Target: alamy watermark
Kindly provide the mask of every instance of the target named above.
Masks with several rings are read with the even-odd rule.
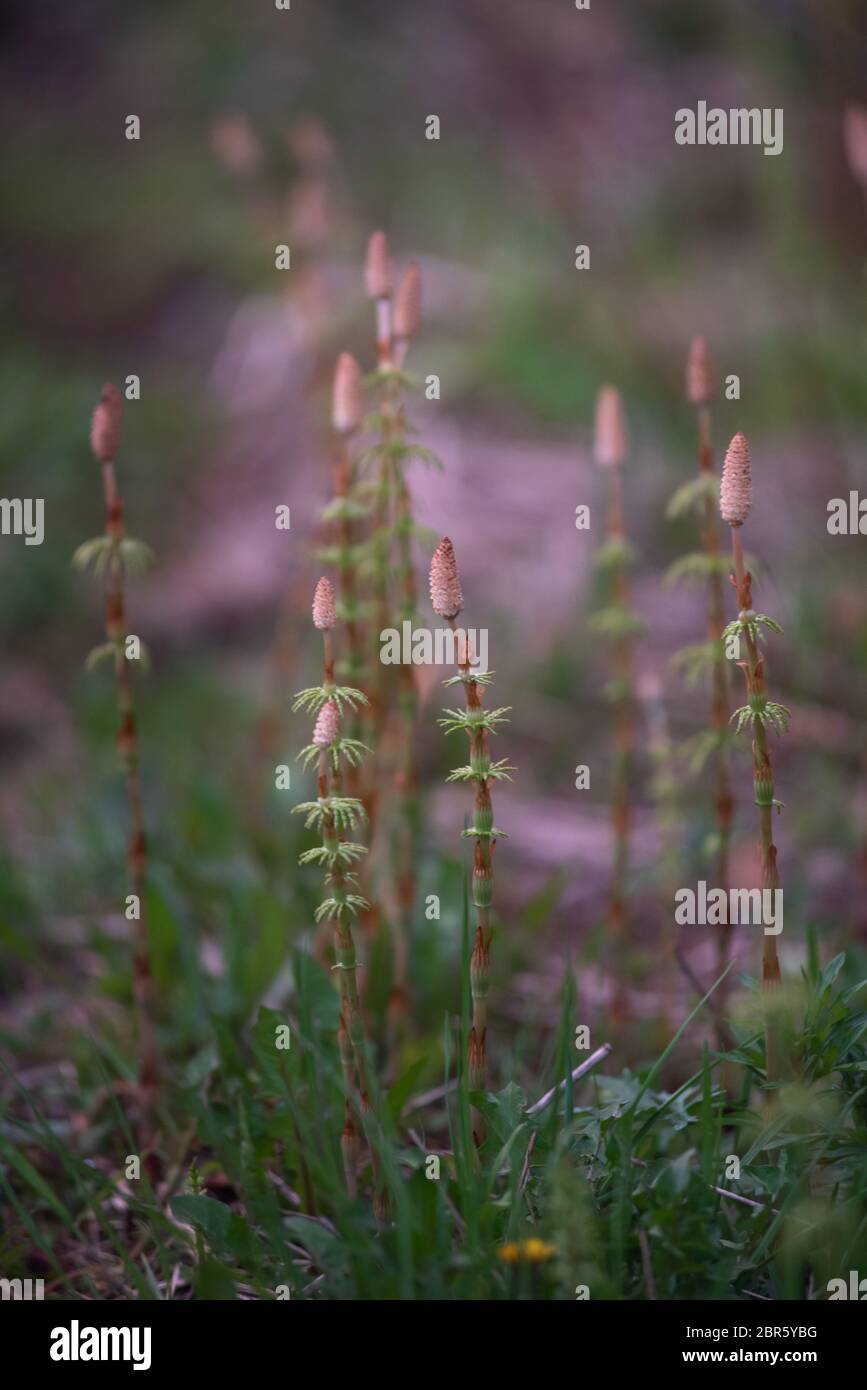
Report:
[[[0,1301],[44,1301],[44,1279],[0,1278]]]
[[[850,490],[848,498],[831,498],[827,504],[828,518],[826,525],[829,535],[867,535],[867,497],[862,498],[857,490]]]
[[[404,620],[399,631],[395,628],[383,629],[380,633],[380,661],[384,664],[440,665],[453,667],[470,665],[479,675],[488,672],[488,629],[439,628],[435,629],[414,628],[410,620]]]
[[[675,112],[675,141],[680,145],[764,145],[764,155],[779,155],[783,149],[783,108],[709,108],[706,101],[700,100],[696,109],[680,108]]]
[[[863,1301],[867,1300],[867,1278],[861,1278],[858,1271],[851,1269],[848,1273],[848,1281],[841,1277],[830,1279],[826,1286],[828,1294],[828,1301],[848,1300]]]
[[[24,545],[42,545],[44,538],[44,499],[14,499],[2,498],[0,502],[0,534],[6,535],[24,536]]]
[[[675,925],[745,925],[762,926],[765,935],[779,935],[783,928],[783,889],[736,889],[708,888],[706,881],[700,879],[695,890],[688,888],[678,889],[675,893]]]
[[[151,1364],[151,1348],[152,1328],[144,1326],[81,1326],[77,1319],[73,1319],[69,1327],[57,1326],[51,1332],[50,1358],[55,1361],[130,1361],[134,1371],[150,1369]]]

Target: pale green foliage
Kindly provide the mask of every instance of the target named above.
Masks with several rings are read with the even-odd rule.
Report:
[[[754,696],[750,703],[734,711],[730,721],[737,721],[736,732],[741,733],[746,724],[751,721],[773,728],[778,734],[784,734],[787,730],[790,718],[790,710],[785,706]]]
[[[733,734],[726,730],[707,729],[698,732],[684,742],[683,751],[690,772],[694,775],[700,773],[709,758],[730,745],[733,740]]]
[[[594,568],[598,571],[621,570],[633,567],[637,557],[635,549],[628,540],[622,537],[616,537],[605,540],[597,551],[593,561]]]
[[[359,705],[368,705],[368,699],[362,692],[352,687],[328,686],[318,686],[305,689],[298,693],[291,707],[293,713],[302,710],[316,714],[329,700],[333,700],[342,714],[344,704],[354,712]]]
[[[305,814],[305,828],[308,829],[315,825],[321,830],[330,817],[338,830],[351,829],[359,820],[366,819],[366,813],[362,804],[358,799],[341,797],[334,795],[312,801],[301,803],[294,807],[292,813]]]
[[[611,604],[590,616],[588,623],[589,628],[598,635],[607,639],[616,640],[639,636],[644,630],[644,623],[631,609],[621,604]]]
[[[703,474],[684,483],[672,496],[666,508],[667,519],[675,519],[694,510],[701,510],[709,499],[715,507],[718,499],[719,481],[713,473]]]
[[[361,858],[367,851],[365,846],[347,841],[340,841],[332,846],[324,845],[314,847],[301,854],[298,861],[302,866],[312,863],[318,863],[332,869],[338,863],[349,864]]]
[[[365,390],[381,386],[396,385],[407,390],[417,389],[420,384],[419,380],[413,375],[395,367],[379,367],[365,377],[362,384]],[[378,418],[378,412],[374,412],[365,421],[365,429],[373,431]]]
[[[635,700],[635,694],[631,681],[624,677],[615,677],[606,682],[603,688],[603,695],[606,700],[613,705],[618,703],[631,701]]]
[[[364,519],[370,513],[368,508],[350,496],[335,497],[322,511],[323,520],[330,522],[337,521],[351,521]]]
[[[775,620],[764,614],[753,613],[749,618],[743,618],[739,616],[727,625],[723,632],[723,638],[735,635],[748,634],[756,642],[765,641],[765,635],[760,628],[765,627],[776,633],[782,633],[783,629]]]
[[[75,567],[84,571],[92,567],[97,575],[102,574],[111,560],[112,554],[116,543],[106,536],[100,536],[91,539],[81,544],[74,553],[72,562]]]
[[[305,830],[315,826],[324,842],[303,852],[298,861],[301,866],[315,863],[326,870],[325,882],[335,890],[319,904],[314,915],[317,924],[327,918],[341,920],[369,907],[367,901],[357,894],[344,892],[344,884],[356,882],[356,876],[346,868],[361,859],[368,851],[361,843],[339,839],[341,835],[368,817],[360,799],[332,794],[296,805],[292,812],[305,815]],[[308,745],[297,755],[306,770],[325,753],[333,775],[337,778],[343,765],[357,766],[370,749],[359,740],[341,735],[324,750],[314,743]],[[316,713],[331,699],[343,713],[343,705],[354,711],[359,705],[369,704],[366,696],[355,688],[325,685],[305,689],[297,695],[291,708]]]
[[[100,665],[108,660],[117,661],[119,653],[118,644],[113,642],[106,642],[93,648],[88,655],[85,661],[85,669],[89,671],[94,670]]]
[[[115,641],[108,641],[97,646],[90,651],[85,662],[85,669],[91,671],[110,660],[116,663],[127,660],[124,648],[124,640],[120,638]],[[144,674],[150,671],[151,663],[148,648],[139,640],[139,657],[134,661],[130,660],[130,665],[136,667]]]
[[[506,760],[502,759],[491,764],[485,776],[486,780],[511,780],[510,773],[515,772],[515,768],[507,764]],[[478,779],[479,773],[474,770],[471,765],[465,765],[451,771],[445,780],[450,781],[468,781]]]
[[[443,686],[447,688],[460,684],[474,683],[481,686],[487,686],[492,683],[495,672],[489,671],[482,673],[473,673],[472,669],[468,672],[464,673],[462,672],[442,682]]]
[[[671,663],[673,669],[684,676],[688,687],[692,688],[702,676],[710,672],[714,666],[722,650],[721,642],[707,641],[702,643],[688,645],[672,656]]]
[[[493,732],[499,724],[509,721],[504,718],[512,707],[501,707],[490,710],[480,708],[473,710],[462,710],[448,709],[444,710],[445,717],[437,719],[446,734],[460,730],[470,733],[483,728]]]
[[[427,549],[433,548],[439,538],[437,533],[430,528],[421,525],[415,522],[411,515],[406,514],[395,517],[393,528],[394,534],[398,536],[409,536],[418,541]]]
[[[673,586],[683,580],[691,580],[704,582],[716,574],[725,575],[729,572],[730,566],[727,557],[720,555],[712,556],[702,552],[694,552],[681,557],[671,565],[664,577],[663,583],[667,587]]]
[[[442,463],[436,454],[428,448],[401,438],[392,438],[372,445],[359,456],[358,463],[359,469],[365,470],[374,463],[384,461],[398,465],[402,465],[415,461],[421,462],[426,466],[442,470]]]
[[[352,547],[333,545],[327,545],[316,548],[315,557],[325,565],[339,571],[344,570],[349,562],[354,560],[360,549],[357,545]]]
[[[335,740],[327,749],[328,756],[334,771],[338,773],[342,760],[353,766],[358,766],[365,755],[372,751],[359,740],[341,737]],[[319,756],[322,751],[317,744],[309,744],[297,756],[306,770]]]
[[[151,550],[146,544],[126,535],[119,543],[120,561],[125,572],[133,576],[145,573],[152,563],[153,555]]]
[[[104,535],[87,540],[77,548],[73,556],[73,565],[83,571],[92,568],[97,577],[101,577],[114,562],[118,563],[125,572],[131,575],[138,575],[146,572],[152,561],[152,552],[146,544],[131,537],[124,537],[119,541]]]
[[[314,919],[317,923],[326,918],[332,918],[341,919],[348,914],[354,916],[360,911],[365,910],[369,907],[369,903],[362,896],[355,894],[346,894],[339,898],[329,897],[323,900],[315,910]]]

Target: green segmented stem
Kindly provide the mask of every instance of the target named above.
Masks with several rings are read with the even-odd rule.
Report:
[[[765,724],[760,714],[753,713],[752,721],[755,800],[759,808],[761,887],[773,891],[781,887],[776,848],[773,839],[774,781],[772,763]],[[755,625],[749,622],[741,622],[747,654],[746,661],[740,663],[744,673],[749,702],[766,700],[764,662],[758,648]],[[751,576],[745,569],[740,525],[731,527],[735,590],[740,613],[752,613]],[[766,999],[781,983],[781,974],[775,936],[763,934],[762,987]],[[778,1079],[779,1055],[774,1028],[767,1007],[765,1011],[766,1071],[768,1081]]]
[[[352,914],[367,907],[365,899],[353,891],[354,875],[345,865],[365,856],[367,847],[347,842],[343,832],[365,815],[361,800],[343,796],[342,760],[345,755],[343,741],[338,737],[333,743],[318,750],[318,801],[294,808],[307,815],[307,824],[319,824],[327,896],[317,912],[317,920],[327,920],[333,935],[335,962],[341,1007],[337,1038],[344,1092],[344,1123],[340,1142],[347,1191],[352,1198],[357,1192],[358,1135],[360,1123],[370,1142],[375,1208],[382,1214],[388,1209],[388,1196],[382,1186],[381,1167],[374,1134],[373,1091],[366,1036],[358,985],[356,948],[351,923]],[[353,690],[354,701],[335,684],[335,665],[332,631],[323,630],[323,682],[319,692],[305,691],[296,699],[296,705],[321,709],[325,702],[341,695],[351,710],[365,698]],[[358,743],[355,752],[359,756],[364,747]]]
[[[468,646],[460,669],[465,691],[471,779],[475,786],[472,824],[466,833],[475,837],[471,898],[476,916],[476,929],[469,965],[472,1017],[468,1046],[468,1082],[471,1090],[481,1091],[487,1088],[487,1057],[488,999],[492,941],[491,910],[493,899],[493,852],[496,840],[493,834],[493,813],[489,784],[491,764],[488,742],[490,729],[485,722],[482,701],[483,686],[471,678],[471,653]],[[473,1107],[472,1123],[474,1141],[478,1147],[485,1138],[486,1130],[482,1114]],[[452,630],[456,630],[455,619],[449,619]]]
[[[330,922],[334,937],[335,967],[338,975],[341,1010],[338,1032],[338,1043],[344,1087],[344,1129],[340,1137],[348,1194],[354,1197],[358,1188],[354,1169],[350,1170],[354,1153],[357,1162],[357,1136],[355,1117],[363,1121],[365,1098],[369,1097],[370,1089],[365,1033],[357,982],[357,962],[347,900],[347,883],[340,859],[334,858],[326,876],[336,908]],[[318,785],[319,799],[327,804],[332,793],[338,794],[339,775],[334,768],[326,748],[320,754]],[[323,846],[333,848],[340,838],[332,813],[326,809],[322,823]],[[360,1094],[356,1092],[356,1077]]]

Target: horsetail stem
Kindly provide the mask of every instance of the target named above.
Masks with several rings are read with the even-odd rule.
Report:
[[[376,317],[376,343],[379,372],[385,374],[380,415],[382,442],[373,494],[372,527],[370,546],[374,614],[371,647],[375,673],[371,683],[370,736],[375,755],[371,766],[365,802],[369,818],[371,840],[375,832],[379,811],[381,768],[384,753],[385,733],[391,697],[391,668],[378,660],[377,637],[390,623],[389,588],[392,498],[389,449],[393,425],[393,404],[391,300],[392,276],[390,252],[385,234],[377,230],[369,239],[365,267],[365,278],[368,295],[374,302]],[[376,915],[370,912],[364,924],[370,934],[376,927]]]
[[[159,1084],[159,1058],[156,1032],[154,990],[145,905],[148,860],[140,772],[140,752],[127,645],[124,574],[147,567],[150,551],[126,535],[123,502],[116,481],[115,462],[122,435],[122,396],[111,383],[105,385],[91,421],[91,449],[101,468],[106,513],[104,536],[79,548],[74,559],[83,569],[92,563],[98,575],[107,574],[105,621],[106,644],[92,652],[88,664],[93,666],[106,657],[111,659],[115,673],[118,715],[117,747],[125,774],[129,819],[127,866],[130,892],[137,901],[136,936],[133,967],[133,990],[139,1050],[139,1081],[144,1091],[154,1092]]]
[[[299,864],[319,863],[324,870],[326,896],[315,913],[317,923],[327,920],[332,928],[341,1007],[337,1039],[344,1087],[344,1123],[340,1141],[348,1193],[355,1196],[358,1134],[356,1116],[369,1135],[372,1087],[365,1031],[359,995],[352,917],[369,905],[354,889],[357,881],[356,866],[368,852],[365,846],[347,839],[345,833],[364,819],[365,812],[360,799],[342,795],[343,768],[357,765],[369,750],[357,740],[342,733],[343,708],[353,712],[367,700],[356,687],[336,685],[333,633],[337,620],[336,598],[331,580],[323,576],[316,585],[312,608],[313,624],[323,635],[323,684],[298,693],[292,710],[305,709],[316,715],[311,744],[299,755],[305,767],[315,762],[318,769],[318,799],[293,808],[306,816],[306,827],[317,826],[322,844],[300,855]],[[377,1194],[381,1200],[378,1156],[371,1142],[372,1163]]]
[[[335,372],[332,402],[332,422],[338,438],[338,452],[334,475],[334,499],[326,513],[332,521],[334,544],[330,555],[337,569],[340,594],[338,609],[346,634],[347,659],[343,668],[351,681],[362,687],[370,686],[370,640],[364,621],[359,568],[364,556],[364,542],[358,535],[360,524],[368,518],[368,507],[359,500],[359,472],[352,448],[353,442],[363,423],[364,409],[361,368],[354,356],[345,352],[339,356]],[[347,768],[347,791],[363,800],[368,826],[368,844],[372,843],[377,805],[375,769],[364,779],[356,765]],[[371,862],[368,854],[362,861],[359,870],[361,893],[367,904],[361,915],[362,930],[369,938],[375,935],[380,914],[371,889]],[[365,715],[371,715],[370,705],[363,710],[350,713],[350,735],[356,738],[367,736]],[[380,679],[377,671],[373,685]],[[374,731],[370,741],[375,745]]]
[[[421,268],[417,262],[412,262],[406,268],[400,280],[395,298],[393,315],[394,353],[395,364],[399,369],[403,367],[411,340],[417,335],[421,322],[422,296]]]
[[[493,899],[493,854],[497,838],[503,833],[495,828],[489,782],[507,778],[512,769],[502,761],[491,763],[488,737],[503,722],[508,709],[484,710],[482,702],[483,688],[491,683],[493,672],[474,672],[474,659],[465,633],[455,627],[455,621],[463,609],[463,594],[452,541],[446,536],[437,545],[430,565],[430,594],[433,611],[447,622],[456,636],[458,652],[458,675],[444,682],[447,688],[459,683],[464,686],[466,711],[448,709],[439,723],[446,733],[464,729],[468,736],[470,764],[454,769],[447,780],[473,782],[475,789],[472,825],[462,833],[475,839],[471,898],[477,920],[469,966],[472,1018],[468,1044],[468,1084],[471,1091],[485,1091],[487,1084],[487,1003],[490,975],[492,933],[491,910]],[[473,1137],[477,1147],[484,1141],[486,1130],[481,1113],[474,1106],[472,1114]]]
[[[716,781],[714,808],[718,842],[717,865],[717,885],[727,892],[729,884],[729,856],[734,806],[729,765],[728,742],[728,684],[725,653],[721,637],[724,621],[723,581],[720,539],[714,497],[709,487],[704,487],[701,497],[702,514],[701,539],[707,561],[708,585],[707,635],[712,657],[711,731],[716,741],[715,763]],[[710,483],[714,475],[710,406],[713,394],[713,373],[706,341],[699,337],[692,341],[687,367],[687,397],[696,408],[699,440],[699,478]],[[728,958],[731,941],[731,927],[726,925],[720,935],[719,965],[724,966]]]
[[[747,440],[741,432],[732,438],[725,456],[720,491],[720,511],[731,529],[733,570],[732,582],[737,596],[738,616],[725,630],[724,637],[744,638],[747,658],[738,662],[744,673],[748,704],[733,714],[739,732],[749,724],[752,730],[754,793],[759,812],[761,888],[775,891],[781,887],[772,822],[774,808],[781,806],[774,798],[774,777],[767,733],[769,725],[782,734],[788,725],[789,710],[768,700],[763,657],[759,648],[763,627],[779,633],[779,623],[753,610],[751,573],[745,569],[741,531],[752,504],[751,463]],[[770,992],[781,984],[781,975],[775,936],[765,933],[763,939],[762,986],[766,1001]],[[767,1006],[765,1011],[766,1073],[768,1081],[777,1079],[779,1067],[774,1031]]]
[[[414,519],[405,465],[415,451],[407,441],[408,428],[400,393],[407,379],[402,371],[412,338],[419,328],[421,313],[421,277],[418,265],[410,265],[400,279],[392,313],[392,270],[386,237],[379,231],[370,238],[366,268],[367,289],[377,304],[378,371],[374,379],[381,392],[375,419],[379,440],[364,457],[377,464],[372,541],[375,633],[416,620],[417,594],[413,560]],[[397,751],[387,759],[398,799],[398,813],[394,822],[396,866],[392,930],[393,970],[389,1004],[389,1049],[393,1062],[400,1031],[409,1007],[408,948],[417,887],[416,868],[419,837],[419,798],[415,748],[417,707],[415,671],[411,664],[399,663],[397,673],[380,660],[372,693],[372,740],[380,761],[379,775],[370,795],[371,816],[375,824],[391,713],[396,699],[398,719]]]
[[[374,301],[376,309],[376,339],[378,363],[381,368],[392,366],[392,335],[391,312],[392,274],[391,257],[385,232],[375,231],[369,239],[365,267],[365,278],[368,295]]]
[[[350,353],[340,353],[335,371],[333,394],[333,425],[338,438],[337,458],[334,470],[334,499],[328,510],[328,515],[333,524],[334,550],[339,589],[339,613],[345,626],[347,658],[344,669],[349,680],[358,685],[364,685],[367,671],[359,601],[355,523],[365,512],[356,499],[352,442],[363,420],[363,403],[360,366]],[[355,767],[348,770],[348,785],[353,794],[360,793],[360,779]],[[360,732],[358,716],[353,716],[351,731],[357,737]]]
[[[395,782],[400,801],[396,847],[397,869],[396,873],[397,923],[394,939],[394,970],[390,1006],[391,1024],[396,1027],[409,1009],[408,978],[408,947],[417,888],[416,867],[420,828],[419,790],[415,747],[418,702],[414,666],[402,662],[398,668],[398,705],[401,722],[401,743]],[[411,497],[403,461],[398,457],[392,460],[394,493],[394,527],[397,543],[396,579],[400,622],[414,623],[417,615],[417,592],[412,549],[414,523]],[[400,368],[405,361],[411,340],[419,329],[421,317],[421,279],[419,266],[413,262],[405,271],[398,286],[394,312],[395,362]],[[404,434],[402,412],[396,399],[395,438]]]
[[[633,642],[641,626],[632,610],[630,572],[632,553],[626,537],[623,506],[623,468],[629,452],[627,427],[621,397],[616,389],[608,385],[600,389],[596,407],[594,445],[595,460],[607,475],[607,505],[604,546],[596,565],[611,572],[609,606],[593,616],[592,627],[612,642],[614,676],[608,692],[615,709],[615,743],[612,809],[614,844],[612,875],[607,915],[612,949],[616,950],[622,942],[626,926],[631,822],[631,789],[635,740],[635,695],[633,677],[634,659]]]
[[[341,1150],[344,1174],[348,1195],[353,1199],[357,1194],[357,1172],[359,1152],[359,1137],[355,1106],[355,1063],[352,1045],[346,1025],[345,1015],[341,1007],[338,1029],[338,1046],[344,1090],[344,1125],[341,1137]]]

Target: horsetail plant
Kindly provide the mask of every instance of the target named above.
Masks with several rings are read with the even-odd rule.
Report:
[[[362,530],[369,517],[369,506],[362,500],[358,463],[352,447],[363,423],[364,407],[361,366],[349,352],[339,354],[335,370],[332,395],[332,424],[338,442],[334,474],[334,496],[322,516],[331,529],[330,544],[318,551],[319,558],[336,567],[338,579],[337,615],[343,624],[346,640],[346,657],[340,670],[355,686],[368,687],[371,680],[369,635],[365,621],[366,607],[362,597],[362,578],[366,543]],[[369,836],[373,833],[375,815],[375,790],[356,765],[347,766],[347,791],[363,801]],[[359,881],[367,906],[360,916],[367,935],[374,936],[379,915],[370,884],[370,858],[367,854],[359,866]],[[349,734],[356,739],[366,736],[364,715],[370,715],[370,704],[363,709],[349,712]]]
[[[406,268],[400,280],[394,304],[393,323],[394,345],[394,362],[399,370],[403,367],[411,341],[417,334],[421,323],[422,295],[421,269],[417,262],[412,262]]]
[[[710,726],[693,741],[690,764],[698,770],[711,755],[715,762],[715,787],[714,798],[716,877],[718,886],[727,894],[729,885],[729,857],[734,806],[729,765],[730,742],[728,680],[722,633],[725,620],[723,583],[729,567],[721,547],[716,507],[718,486],[714,471],[710,408],[713,395],[713,371],[705,339],[698,337],[692,340],[686,371],[686,396],[696,410],[698,437],[698,476],[677,490],[669,504],[667,514],[672,519],[692,510],[698,512],[702,551],[681,557],[670,569],[666,581],[672,583],[684,578],[694,578],[707,583],[707,641],[684,649],[674,660],[690,683],[708,669],[711,677]],[[724,967],[730,951],[731,928],[727,925],[720,933],[719,965]]]
[[[358,573],[362,547],[356,537],[357,525],[367,517],[367,509],[357,497],[357,479],[351,444],[360,429],[363,417],[362,375],[360,366],[351,354],[344,352],[339,355],[335,371],[332,401],[332,423],[338,441],[334,475],[334,498],[324,510],[323,519],[332,527],[332,545],[319,556],[330,559],[337,570],[338,582],[337,614],[344,626],[346,637],[346,658],[341,669],[350,681],[363,687],[369,673],[365,655]],[[348,784],[354,795],[361,790],[355,768],[349,768],[347,778]],[[356,717],[353,732],[360,733]]]
[[[367,452],[362,459],[366,466],[378,460],[376,477],[370,486],[373,499],[372,530],[368,550],[373,593],[374,619],[372,650],[375,659],[378,654],[375,650],[377,633],[388,626],[390,479],[387,457],[381,448],[378,455]],[[390,253],[385,233],[377,231],[370,236],[365,265],[366,289],[375,307],[377,367],[373,380],[378,381],[381,375],[388,382],[392,368],[392,339],[391,316],[392,273]],[[372,737],[378,766],[381,756],[389,693],[389,670],[381,663],[377,663],[371,693],[371,717]],[[384,410],[369,422],[385,439],[388,416]],[[373,815],[376,813],[376,799],[374,795]]]
[[[323,679],[321,685],[301,691],[291,707],[315,715],[312,741],[298,756],[304,767],[318,766],[318,799],[295,806],[294,811],[305,816],[305,829],[316,827],[323,843],[300,854],[299,866],[315,863],[324,869],[326,896],[315,911],[315,922],[329,921],[333,931],[340,1000],[338,1043],[344,1090],[344,1122],[341,1144],[347,1189],[351,1197],[356,1193],[359,1122],[365,1129],[372,1089],[358,985],[352,918],[368,904],[356,890],[356,865],[367,853],[366,847],[345,837],[366,816],[360,799],[343,795],[343,768],[356,767],[369,750],[359,740],[343,735],[341,723],[345,711],[353,712],[366,703],[366,696],[354,687],[336,685],[333,631],[338,618],[333,584],[325,576],[317,582],[312,607],[313,624],[323,635]]]
[[[152,557],[148,546],[126,534],[123,501],[117,485],[115,462],[122,435],[122,397],[118,389],[111,383],[105,384],[92,418],[90,441],[92,451],[101,468],[105,509],[105,534],[83,544],[75,553],[74,562],[82,571],[92,567],[97,577],[106,580],[105,643],[91,651],[86,664],[90,670],[106,660],[114,666],[119,721],[116,742],[125,776],[129,819],[127,866],[130,893],[135,904],[136,936],[133,969],[133,989],[138,1040],[140,1086],[146,1095],[155,1093],[159,1083],[159,1059],[156,1030],[153,981],[145,904],[148,859],[140,774],[140,756],[130,664],[134,658],[147,663],[143,645],[126,633],[125,578],[146,571]]]
[[[416,891],[416,867],[420,828],[419,790],[415,748],[418,702],[414,666],[402,662],[398,667],[398,707],[400,719],[400,742],[394,781],[401,805],[397,825],[395,888],[396,892],[397,928],[394,937],[394,968],[390,1007],[392,1030],[408,1012],[408,949]],[[393,500],[392,522],[396,551],[394,572],[397,591],[397,611],[400,623],[415,623],[417,612],[417,592],[413,558],[414,520],[405,464],[412,450],[406,443],[407,422],[398,397],[400,381],[389,405],[395,414],[388,430],[395,448],[391,459]],[[421,323],[421,282],[419,265],[413,263],[406,269],[398,285],[393,314],[395,371],[401,372],[411,342]]]
[[[365,265],[365,279],[367,291],[375,306],[377,359],[380,367],[390,367],[392,363],[392,339],[391,302],[393,277],[390,250],[385,233],[379,230],[372,233],[368,243]]]
[[[454,625],[463,608],[463,594],[452,541],[446,536],[437,545],[430,565],[430,594],[433,611],[448,622],[457,639],[458,674],[444,682],[445,687],[464,686],[466,709],[444,709],[444,717],[437,721],[446,733],[462,730],[468,735],[470,763],[452,770],[447,780],[474,783],[473,822],[462,834],[475,840],[471,898],[476,917],[474,941],[469,965],[472,1017],[468,1045],[468,1082],[470,1091],[485,1091],[487,1084],[487,998],[489,989],[492,934],[491,911],[493,900],[493,858],[496,841],[505,834],[494,826],[489,783],[508,778],[513,770],[505,760],[491,762],[488,737],[503,723],[510,707],[483,709],[482,692],[492,681],[494,672],[478,670],[466,633]],[[474,1107],[472,1121],[474,1142],[478,1148],[485,1138],[485,1126],[481,1115]]]
[[[414,262],[404,271],[392,306],[392,267],[386,237],[379,231],[370,238],[366,266],[367,290],[376,303],[378,368],[370,381],[380,398],[366,425],[379,438],[362,456],[359,467],[375,469],[373,531],[370,543],[375,612],[374,638],[390,626],[413,625],[417,614],[417,594],[413,558],[413,539],[418,535],[405,468],[414,459],[436,463],[432,454],[407,438],[411,431],[401,399],[403,390],[413,383],[403,370],[411,339],[417,334],[421,317],[421,270]],[[403,662],[397,668],[396,691],[391,668],[378,660],[376,680],[371,692],[373,705],[371,742],[376,750],[380,780],[386,761],[386,731],[395,696],[399,715],[399,739],[392,776],[398,799],[393,947],[394,957],[389,1012],[392,1045],[409,1007],[408,976],[408,949],[416,891],[416,869],[420,823],[416,745],[417,696],[414,667]],[[377,814],[379,786],[372,792],[372,817]]]
[[[778,633],[783,631],[775,620],[753,609],[751,573],[745,568],[741,531],[752,506],[751,460],[747,440],[741,432],[732,438],[725,456],[720,489],[720,512],[731,529],[733,573],[731,580],[737,597],[738,617],[724,629],[723,638],[745,642],[746,658],[737,662],[744,673],[748,703],[731,715],[738,733],[749,727],[752,732],[754,795],[759,811],[761,888],[773,892],[781,887],[776,848],[773,839],[773,810],[782,810],[782,803],[776,800],[772,762],[768,740],[769,728],[780,734],[787,730],[790,714],[788,708],[768,700],[763,656],[760,649],[765,629]],[[762,984],[765,1001],[766,1073],[768,1081],[776,1079],[779,1070],[775,1039],[767,1005],[769,994],[782,983],[775,936],[765,932],[763,939]]]
[[[630,573],[635,557],[625,531],[623,501],[623,470],[629,451],[627,426],[620,393],[610,385],[602,387],[597,398],[594,438],[595,461],[607,477],[607,504],[604,543],[596,557],[596,568],[608,577],[608,604],[590,618],[591,629],[611,644],[614,674],[605,691],[615,710],[615,743],[612,797],[612,817],[614,837],[613,865],[607,917],[610,935],[610,949],[616,951],[622,943],[627,921],[630,834],[632,821],[631,794],[635,742],[636,702],[634,683],[634,643],[643,626],[632,607]]]
[[[417,597],[412,556],[412,540],[420,534],[414,523],[405,467],[414,460],[437,466],[436,455],[407,437],[413,432],[401,400],[401,392],[415,383],[403,370],[411,340],[419,329],[421,314],[421,279],[419,266],[413,262],[402,275],[392,311],[392,268],[387,242],[381,231],[370,238],[366,266],[367,289],[376,304],[378,368],[368,383],[380,396],[365,424],[379,438],[358,460],[358,470],[375,469],[373,532],[369,550],[376,609],[375,637],[387,627],[416,617]],[[375,701],[375,726],[380,739],[391,707],[390,668],[379,662],[379,681]],[[415,690],[412,666],[400,669],[402,702],[412,722],[415,716]],[[403,742],[412,757],[414,739],[407,737]]]

